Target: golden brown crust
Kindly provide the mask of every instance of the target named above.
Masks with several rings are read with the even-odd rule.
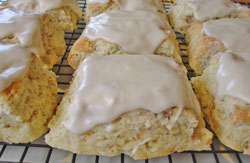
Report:
[[[234,107],[234,111],[232,112],[231,117],[230,116],[232,122],[235,123],[241,122],[245,123],[249,123],[250,125],[250,106],[241,106],[235,105]]]
[[[74,56],[77,52],[78,51],[86,53],[91,53],[91,50],[87,47],[92,47],[91,42],[87,37],[79,37],[77,41],[73,44],[73,46],[70,51],[68,55],[67,60],[70,66],[71,64],[72,68],[74,63],[72,61]]]
[[[221,135],[221,134],[218,123],[215,117],[214,112],[215,107],[213,95],[212,97],[206,87],[206,84],[201,80],[195,79],[197,78],[192,78],[192,83],[195,90],[195,92],[201,104],[203,111],[205,115],[205,117],[211,127],[216,133],[217,135]]]
[[[91,53],[93,50],[93,46],[91,40],[89,38],[83,36],[79,37],[77,41],[76,41],[71,49],[71,51],[70,51],[68,59],[72,58],[71,57],[69,57],[73,55],[75,51],[79,51],[87,53]]]
[[[210,59],[211,58],[218,52],[223,52],[225,51],[225,47],[223,43],[219,40],[214,37],[207,36],[206,34],[202,32],[203,24],[201,23],[197,23],[193,25],[187,30],[187,31],[185,39],[188,44],[187,51],[190,67],[194,69],[196,74],[200,75],[207,66],[208,66]]]

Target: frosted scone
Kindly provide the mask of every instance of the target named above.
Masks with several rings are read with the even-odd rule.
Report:
[[[183,65],[177,64],[172,58],[154,55],[111,55],[107,56],[91,56],[86,58],[80,65],[74,74],[74,78],[70,87],[63,99],[56,114],[53,118],[49,125],[50,131],[45,137],[48,144],[54,147],[71,151],[75,153],[95,155],[114,156],[124,153],[136,159],[143,159],[167,155],[174,152],[180,152],[186,150],[205,150],[210,149],[212,135],[205,127],[202,114],[198,102],[186,77],[186,71]]]
[[[221,18],[229,17],[232,18],[240,18],[249,19],[250,17],[250,10],[246,7],[241,6],[238,4],[236,4],[230,0],[176,0],[172,6],[171,5],[170,11],[168,15],[170,24],[174,27],[176,31],[180,32],[185,34],[188,28],[193,24],[199,22],[203,22],[214,19]]]
[[[49,20],[55,23],[60,26],[63,30],[71,30],[76,29],[76,25],[77,21],[81,19],[82,15],[82,10],[78,7],[77,0],[7,0],[7,1],[4,5],[16,8],[21,10],[35,12],[42,14],[46,14],[45,13],[49,16]]]
[[[110,11],[91,18],[91,22],[86,26],[80,37],[74,44],[69,54],[68,61],[70,65],[74,68],[76,68],[82,60],[86,57],[90,55],[97,55],[101,56],[113,54],[119,54],[130,53],[134,54],[149,53],[162,55],[169,56],[175,59],[178,63],[182,63],[178,43],[176,40],[176,36],[166,20],[161,16],[153,12],[147,11],[132,11],[116,10],[114,11]]]
[[[5,43],[16,43],[38,55],[45,64],[50,68],[60,59],[60,56],[64,54],[65,48],[64,33],[61,29],[57,27],[55,23],[49,21],[47,14],[42,15],[36,14],[32,12],[26,12],[12,8],[0,7],[0,42]]]
[[[128,11],[142,10],[146,10],[154,12],[161,14],[166,14],[165,8],[164,8],[161,0],[87,0],[87,6],[85,16],[85,22],[89,23],[90,17],[96,16],[104,12],[114,10],[120,10],[120,9]]]
[[[250,40],[250,20],[236,19],[225,18],[221,19],[210,21],[203,23],[198,23],[191,26],[187,31],[186,40],[188,44],[188,48],[187,48],[190,66],[195,70],[196,74],[201,74],[208,65],[211,57],[215,55],[218,52],[223,52],[227,51],[238,54],[243,58],[250,61],[248,54],[250,54],[250,50],[249,46]]]
[[[11,143],[25,143],[33,141],[48,130],[48,123],[55,111],[57,104],[57,90],[56,75],[47,69],[43,68],[37,56],[16,44],[4,44],[0,43],[0,54],[1,58],[0,63],[0,141]]]
[[[211,127],[215,132],[218,137],[222,143],[231,148],[238,151],[241,151],[245,154],[250,154],[250,129],[250,89],[249,85],[250,81],[250,77],[249,73],[250,67],[250,62],[239,56],[228,52],[220,53],[212,58],[211,63],[204,71],[202,75],[198,77],[192,78],[192,83],[195,89],[197,95],[203,107],[206,118]]]

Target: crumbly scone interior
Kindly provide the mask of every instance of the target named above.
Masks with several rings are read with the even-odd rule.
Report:
[[[0,140],[10,143],[27,143],[33,141],[39,137],[48,130],[48,123],[52,116],[54,115],[57,104],[57,90],[56,77],[54,73],[44,68],[38,58],[34,55],[33,55],[27,72],[24,77],[20,80],[13,83],[6,89],[0,94],[1,101],[0,120],[1,129],[0,134]]]

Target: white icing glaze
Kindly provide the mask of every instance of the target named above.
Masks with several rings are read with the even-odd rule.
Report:
[[[157,12],[159,9],[163,11],[165,10],[163,6],[160,1],[161,0],[118,0],[119,2],[119,6],[120,4],[121,9],[123,9],[127,11],[142,10],[146,10],[153,11]]]
[[[122,49],[129,53],[153,53],[163,40],[168,37],[170,32],[169,30],[167,21],[161,16],[153,12],[145,11],[132,11],[130,12],[122,10],[118,10],[116,11],[112,11],[103,13],[95,17],[92,17],[90,23],[86,27],[82,34],[82,35],[87,37],[91,39],[91,40],[95,40],[99,38],[102,38],[107,41],[120,45]]]
[[[1,92],[5,89],[10,86],[12,82],[16,81],[22,78],[25,74],[29,63],[30,57],[29,58],[30,52],[22,48],[16,44],[12,45],[2,44],[0,44],[0,58],[1,56],[0,65],[0,90]]]
[[[111,0],[87,0],[87,4],[96,3],[107,3]]]
[[[80,8],[79,8],[76,0],[8,0],[8,4],[13,7],[16,8],[27,11],[31,11],[35,12],[44,13],[52,9],[60,8],[60,7],[64,6],[68,6],[77,14],[80,19],[82,15],[82,12]]]
[[[175,62],[172,58],[155,55],[129,55],[91,56],[84,60],[77,70],[75,80],[79,82],[74,93],[72,95],[71,103],[68,109],[69,120],[63,122],[63,123],[67,129],[74,133],[80,134],[87,131],[96,125],[110,122],[120,116],[121,114],[141,108],[146,109],[154,113],[159,113],[165,110],[176,106],[180,108],[187,107],[192,109],[197,108],[192,92],[192,89],[186,77],[185,78],[186,71]]]
[[[112,0],[119,5],[120,9],[128,11],[141,10],[147,10],[157,12],[159,10],[165,11],[165,10],[161,2],[161,0]],[[110,1],[108,0],[87,0],[88,5],[89,4],[94,3],[107,3]]]
[[[194,15],[196,20],[202,21],[213,18],[222,17],[227,15],[235,9],[235,7],[234,3],[230,0],[188,0],[190,1],[188,3],[190,7],[194,9]]]
[[[218,95],[221,99],[222,98],[227,95],[241,100],[249,104],[250,104],[250,89],[249,85],[250,81],[250,76],[249,72],[250,68],[250,62],[243,61],[242,59],[238,58],[230,53],[226,52],[228,53],[218,53],[220,54],[220,58],[218,70],[216,75],[216,79],[218,83]]]
[[[45,54],[42,41],[41,39],[40,22],[40,16],[36,14],[32,13],[26,13],[22,11],[14,9],[8,8],[0,8],[0,39],[3,39],[15,36],[20,41],[20,45],[23,47],[28,48],[33,52],[41,56]]]
[[[239,56],[245,60],[250,62],[250,45],[249,47],[250,39],[250,20],[236,19],[232,19],[226,18],[224,19],[220,19],[212,21],[205,22],[203,25],[203,31],[204,31],[206,35],[213,37],[223,42],[227,49],[231,52]]]

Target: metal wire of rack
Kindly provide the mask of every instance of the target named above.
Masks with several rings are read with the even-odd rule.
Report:
[[[186,163],[191,162],[195,163],[200,162],[208,163],[217,162],[215,163],[224,162],[240,162],[238,163],[246,162],[250,162],[250,156],[244,155],[240,152],[232,150],[226,147],[220,143],[217,137],[214,137],[213,142],[211,146],[212,150],[210,151],[187,151],[180,153],[176,153],[163,157],[151,159],[136,161],[130,158],[123,154],[119,156],[115,157],[91,156],[84,155],[80,155],[61,150],[55,149],[51,147],[44,143],[44,136],[32,143],[24,144],[8,144],[0,141],[0,163],[7,162],[29,162],[36,163],[45,162],[47,163],[51,162],[92,163],[114,163],[118,162],[123,163],[144,163],[142,162],[149,163],[184,162]],[[77,26],[77,30],[65,32],[66,48],[66,52],[59,63],[54,66],[53,71],[59,76],[58,81],[58,87],[60,88],[58,93],[59,101],[60,101],[64,93],[63,90],[67,89],[72,78],[73,70],[68,64],[66,59],[69,51],[75,41],[77,40],[85,26],[84,20],[83,19],[78,22]],[[182,54],[183,63],[184,63],[188,70],[188,76],[190,77],[194,76],[193,71],[189,66],[186,51],[187,46],[185,42],[185,36],[179,33],[176,33]],[[78,0],[78,3],[84,13],[86,6],[86,0]],[[170,6],[172,2],[171,0],[162,0],[165,8],[168,12]],[[235,2],[250,7],[250,3],[246,2]],[[7,0],[0,0],[1,3]]]

